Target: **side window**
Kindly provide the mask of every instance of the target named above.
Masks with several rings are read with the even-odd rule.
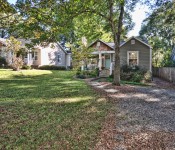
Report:
[[[32,58],[35,60],[38,60],[38,52],[34,51],[32,54]]]
[[[27,58],[28,57],[28,53],[26,52],[25,51],[24,58]]]
[[[57,60],[60,64],[61,62],[61,53],[58,53],[57,56]]]
[[[34,59],[37,60],[38,60],[38,52],[34,52]]]

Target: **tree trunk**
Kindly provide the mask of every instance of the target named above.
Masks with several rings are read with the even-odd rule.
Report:
[[[114,38],[115,48],[115,58],[114,73],[114,79],[113,84],[119,86],[120,86],[120,40],[122,29],[123,21],[124,9],[124,5],[123,3],[120,7],[120,12],[118,26],[118,31]],[[117,39],[116,37],[117,35]]]

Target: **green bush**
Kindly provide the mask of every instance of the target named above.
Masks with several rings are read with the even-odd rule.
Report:
[[[38,65],[31,65],[31,69],[38,69]]]
[[[134,72],[121,72],[120,76],[121,80],[128,81],[132,81],[133,75],[134,77]]]
[[[147,82],[151,81],[151,77],[152,77],[150,72],[146,70],[145,69],[138,66],[132,67],[125,65],[121,67],[121,73],[120,77],[121,75],[121,80],[126,81],[139,82],[143,82],[141,81]]]
[[[81,71],[78,70],[76,73],[77,76],[81,74]]]
[[[151,82],[152,78],[152,75],[150,71],[148,71],[144,74],[144,78],[145,82]]]
[[[144,76],[138,72],[134,72],[132,77],[131,80],[131,81],[136,82],[141,82],[143,80]]]
[[[32,67],[28,65],[24,65],[23,64],[22,69],[30,70],[31,68]]]
[[[7,65],[6,59],[4,57],[0,57],[0,67],[3,67]]]
[[[39,66],[38,69],[45,70],[66,70],[66,67],[62,66],[58,66],[50,65],[42,65],[44,66]]]
[[[87,77],[84,75],[80,75],[82,74],[78,75],[77,74],[77,78],[84,79]]]
[[[97,77],[99,74],[99,72],[98,68],[94,70],[85,70],[81,71],[81,69],[78,69],[76,73],[77,78],[88,78]]]

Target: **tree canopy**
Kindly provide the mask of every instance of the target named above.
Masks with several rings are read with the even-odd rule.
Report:
[[[143,38],[147,38],[152,45],[153,47],[153,54],[154,66],[169,66],[173,65],[173,62],[171,60],[172,52],[175,47],[175,27],[174,29],[175,23],[175,4],[173,1],[169,1],[169,2],[164,3],[161,5],[156,9],[144,20],[142,28],[140,32],[140,36]]]

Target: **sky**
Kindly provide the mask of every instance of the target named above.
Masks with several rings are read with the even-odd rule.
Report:
[[[9,3],[14,4],[16,3],[16,0],[7,0]]]
[[[134,28],[128,33],[128,37],[134,36],[138,36],[139,34],[139,30],[140,32],[142,22],[146,17],[146,12],[148,12],[148,7],[138,4],[137,4],[133,13],[132,12],[132,17],[133,21],[135,24]],[[15,4],[16,0],[8,0],[9,3],[11,3]]]
[[[149,10],[147,5],[146,7],[144,4],[144,6],[140,4],[137,4],[134,11],[131,15],[132,15],[133,23],[134,21],[135,25],[133,29],[134,30],[131,30],[128,34],[129,37],[134,36],[138,36],[139,34],[139,32],[141,28],[142,22],[146,17],[146,12],[150,11]]]

